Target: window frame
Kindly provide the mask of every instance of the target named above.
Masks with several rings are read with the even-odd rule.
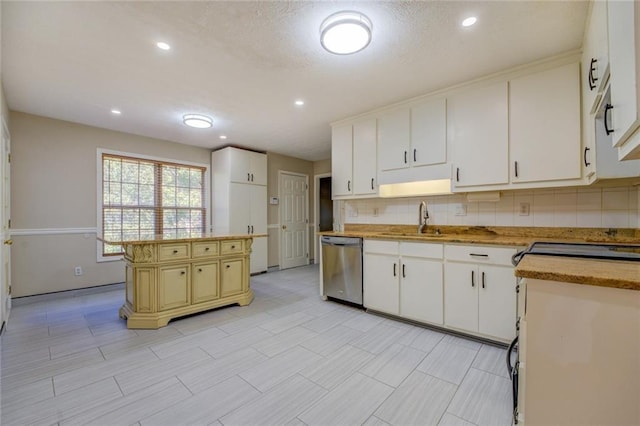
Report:
[[[210,164],[200,163],[188,161],[151,156],[137,153],[127,152],[98,148],[96,158],[96,174],[97,178],[96,187],[96,211],[97,217],[96,221],[97,225],[96,230],[98,236],[102,235],[103,227],[103,154],[108,155],[166,163],[177,166],[181,165],[195,167],[204,168],[204,180],[203,184],[204,190],[203,206],[205,213],[205,232],[211,232],[212,218],[210,200]],[[123,255],[103,255],[102,241],[96,240],[96,244],[97,262],[107,262],[118,261],[122,259]]]

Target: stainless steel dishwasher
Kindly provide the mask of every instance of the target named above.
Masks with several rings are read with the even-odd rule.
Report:
[[[363,305],[363,284],[362,261],[362,238],[330,236],[322,236],[322,247],[323,294],[324,296],[349,302],[359,305]]]

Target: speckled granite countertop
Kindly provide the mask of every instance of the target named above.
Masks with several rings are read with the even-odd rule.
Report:
[[[319,235],[330,235],[356,237],[372,239],[455,243],[520,246],[527,246],[536,241],[581,242],[604,242],[609,243],[640,244],[640,230],[632,228],[611,229],[595,228],[560,228],[538,227],[491,227],[477,226],[473,227],[457,226],[428,226],[426,233],[418,234],[416,225],[375,225],[347,224],[343,232],[323,232]]]
[[[520,277],[580,284],[635,290],[640,290],[640,262],[591,259],[534,255],[526,255],[520,262],[515,270],[515,274]]]
[[[416,225],[377,225],[347,224],[344,232],[324,232],[320,235],[350,236],[371,239],[497,245],[516,246],[527,246],[536,241],[624,244],[640,244],[640,229],[632,228],[571,228],[527,227],[493,227],[429,226],[426,233],[418,234]],[[604,260],[534,255],[526,255],[515,269],[516,276],[530,278],[625,289],[640,290],[640,262]]]

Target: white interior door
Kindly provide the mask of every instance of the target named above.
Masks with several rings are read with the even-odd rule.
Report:
[[[308,264],[308,176],[284,172],[280,172],[279,175],[281,242],[280,247],[280,270]]]
[[[2,157],[0,164],[1,169],[0,174],[2,181],[0,185],[0,200],[2,200],[2,205],[0,209],[0,239],[3,243],[0,252],[0,327],[7,322],[11,305],[11,298],[10,294],[11,284],[10,257],[11,251],[10,218],[10,136],[5,122],[3,120],[2,125],[2,145],[0,149]]]

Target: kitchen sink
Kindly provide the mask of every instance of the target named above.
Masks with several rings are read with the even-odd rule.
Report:
[[[421,233],[420,234],[416,232],[411,233],[393,232],[382,232],[378,234],[381,235],[388,236],[409,237],[435,237],[435,238],[444,236],[444,234]]]

